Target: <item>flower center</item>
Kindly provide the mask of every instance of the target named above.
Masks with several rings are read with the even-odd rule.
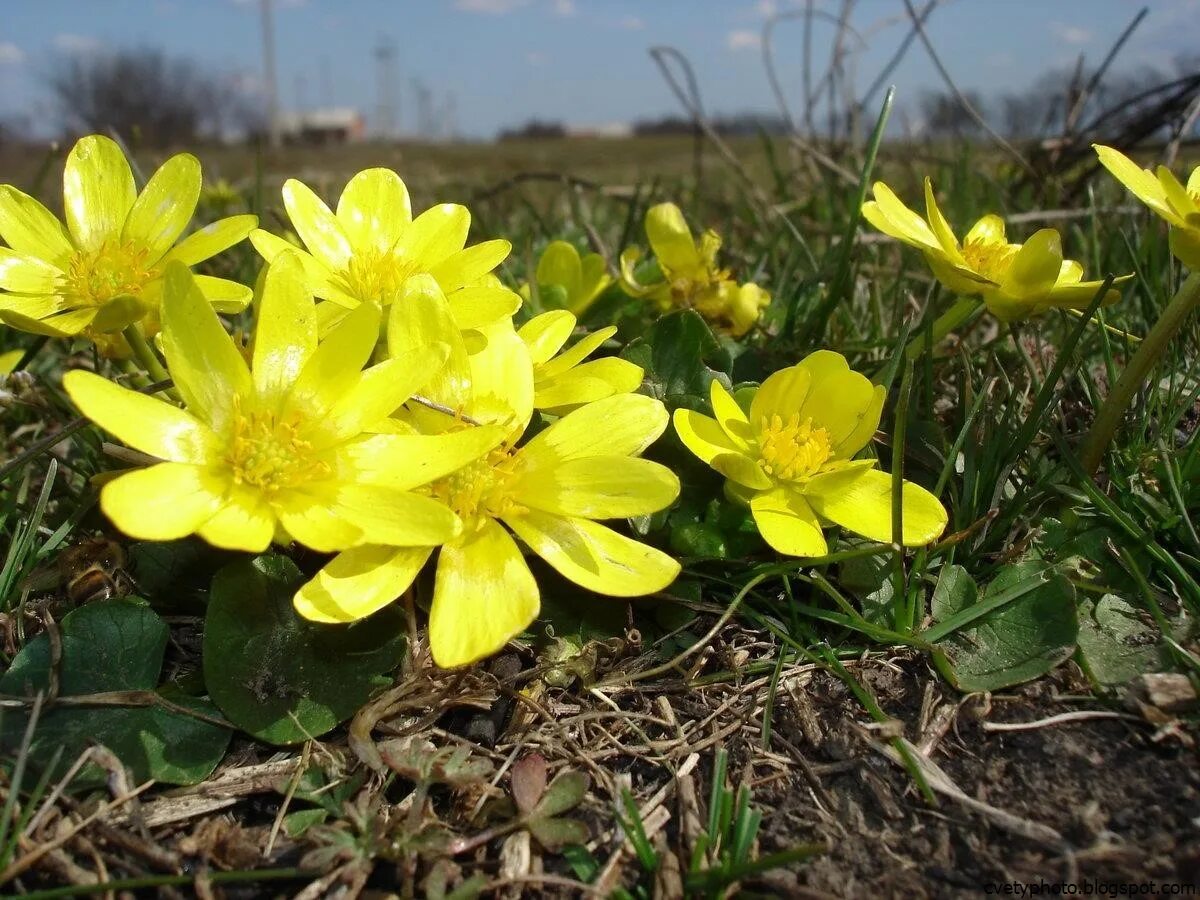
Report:
[[[963,244],[962,251],[969,268],[992,281],[999,282],[1020,248],[1005,243],[996,241],[968,240]]]
[[[235,395],[231,429],[225,459],[232,473],[235,484],[253,487],[268,495],[306,483],[328,478],[332,471],[329,463],[317,456],[311,443],[302,436],[302,421],[296,415],[281,420],[274,411],[243,411],[240,398]]]
[[[524,510],[509,490],[509,483],[514,472],[512,450],[502,446],[492,451],[484,458],[474,461],[429,486],[432,496],[449,506],[462,520],[467,531],[479,526],[484,518],[497,518],[520,513]]]
[[[794,413],[785,421],[778,415],[762,419],[759,431],[760,467],[764,473],[778,479],[792,481],[807,478],[821,470],[832,454],[830,437],[826,428],[813,426],[811,417],[801,422],[798,413]]]
[[[371,301],[383,306],[391,302],[409,277],[419,273],[420,268],[417,262],[390,251],[367,250],[353,253],[346,268],[341,274],[347,293],[361,301]]]
[[[62,294],[68,298],[74,308],[90,306],[101,306],[112,299],[123,296],[139,296],[145,284],[158,274],[149,263],[147,248],[128,242],[123,243],[106,241],[94,250],[77,252],[68,262],[61,286]]]

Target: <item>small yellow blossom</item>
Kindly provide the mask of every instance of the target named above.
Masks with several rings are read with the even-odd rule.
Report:
[[[639,283],[634,270],[642,254],[640,248],[630,247],[622,253],[620,262],[623,287],[631,296],[650,298],[664,312],[676,307],[693,308],[711,322],[727,329],[735,338],[746,334],[757,321],[761,312],[770,302],[770,294],[753,283],[739,285],[731,279],[729,271],[718,267],[715,259],[721,245],[721,238],[712,230],[706,231],[697,243],[676,204],[664,203],[652,207],[647,213],[645,221],[646,232],[663,277],[662,281],[649,285]]]
[[[1111,174],[1154,212],[1170,225],[1170,246],[1173,254],[1193,271],[1200,271],[1200,165],[1193,169],[1185,187],[1167,167],[1161,165],[1153,172],[1140,168],[1137,164],[1115,149],[1101,145],[1094,145],[1101,162]]]
[[[690,451],[727,478],[726,489],[731,498],[748,505],[761,535],[777,552],[798,557],[819,557],[828,552],[821,526],[830,522],[875,541],[892,541],[892,476],[877,470],[875,459],[853,459],[871,441],[880,420],[885,391],[851,369],[841,354],[822,350],[768,377],[753,395],[748,414],[715,379],[711,385],[711,402],[715,418],[688,409],[676,409],[673,420],[677,434]],[[903,482],[903,545],[925,545],[942,534],[949,518],[937,498],[918,484]]]
[[[170,374],[186,408],[124,388],[88,371],[72,371],[64,377],[64,387],[83,414],[137,450],[163,461],[108,481],[101,493],[101,509],[124,533],[142,540],[172,540],[194,533],[218,547],[263,552],[273,540],[293,540],[328,553],[364,543],[402,545],[435,543],[459,534],[462,526],[450,508],[412,491],[490,450],[504,435],[499,428],[481,428],[465,434],[433,436],[375,434],[373,427],[402,404],[445,359],[445,347],[437,346],[364,369],[377,342],[379,309],[363,303],[318,345],[315,308],[298,258],[283,253],[271,264],[264,281],[249,365],[204,298],[190,273],[180,262],[167,265],[163,304],[163,344]]]
[[[614,281],[607,273],[604,258],[598,253],[589,253],[581,256],[575,246],[566,241],[556,240],[548,244],[540,257],[535,275],[535,279],[543,305],[557,306],[565,309],[577,316],[582,315]],[[528,301],[532,292],[529,285],[524,285],[519,293]]]
[[[519,307],[520,298],[494,281],[483,280],[508,254],[512,246],[506,240],[492,240],[465,247],[471,218],[466,206],[442,203],[413,218],[407,186],[395,172],[382,167],[359,171],[344,188],[334,213],[307,185],[290,178],[283,186],[283,200],[292,225],[307,249],[299,253],[315,294],[347,310],[367,301],[386,308],[401,294],[409,278],[428,273],[456,303],[468,306],[475,320],[494,321],[510,315]],[[270,262],[280,252],[297,250],[291,243],[260,228],[249,237],[260,254]],[[322,310],[322,322],[334,322],[342,313],[335,308]]]
[[[1002,321],[1009,322],[1040,314],[1051,308],[1087,309],[1103,282],[1084,281],[1081,263],[1063,259],[1060,236],[1054,228],[1040,229],[1023,244],[1014,244],[1007,241],[1004,221],[997,215],[987,214],[971,228],[961,245],[936,204],[931,179],[925,178],[926,219],[905,206],[886,184],[878,182],[873,186],[874,199],[862,205],[863,216],[878,230],[922,251],[937,280],[958,295],[980,295],[989,311]],[[1109,289],[1103,304],[1115,303],[1121,295],[1114,289]]]
[[[114,333],[137,321],[148,336],[156,333],[165,269],[173,260],[190,267],[238,243],[258,222],[251,214],[221,219],[176,242],[193,216],[201,187],[201,167],[194,155],[180,154],[168,159],[138,195],[129,164],[117,144],[108,138],[94,134],[78,141],[68,155],[64,172],[65,227],[41,203],[10,185],[0,185],[0,235],[9,246],[0,248],[0,319],[21,330],[63,338],[83,333],[109,355],[121,355],[128,350]],[[198,289],[218,312],[238,312],[251,300],[251,290],[231,280],[196,275]]]
[[[495,652],[532,622],[540,608],[539,588],[513,535],[567,578],[592,591],[613,596],[636,596],[661,590],[676,577],[680,565],[670,557],[597,522],[646,514],[665,508],[678,494],[679,480],[665,467],[637,457],[664,431],[668,416],[661,402],[639,394],[619,394],[578,407],[524,443],[519,443],[534,408],[533,366],[526,345],[507,322],[485,328],[486,346],[467,357],[468,369],[427,391],[453,410],[456,416],[419,408],[409,420],[425,430],[468,433],[474,429],[467,421],[501,424],[509,437],[499,446],[429,486],[430,493],[453,509],[463,522],[463,535],[444,542],[438,554],[429,628],[433,660],[442,667],[465,665]],[[407,589],[436,548],[359,547],[341,553],[295,596],[296,609],[306,618],[326,622],[348,622],[362,618],[394,600]],[[458,340],[443,298],[433,280],[418,281],[403,300],[395,305],[388,332],[390,350]]]
[[[518,334],[527,346],[533,365],[535,394],[534,407],[560,415],[582,404],[620,393],[634,392],[641,384],[644,370],[629,361],[612,356],[583,362],[618,330],[613,326],[608,326],[586,336],[564,352],[559,353],[576,326],[576,316],[565,310],[554,310],[535,317],[519,329]]]

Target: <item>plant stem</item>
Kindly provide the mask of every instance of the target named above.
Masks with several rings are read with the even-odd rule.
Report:
[[[975,297],[960,297],[950,308],[933,322],[930,343],[935,346],[953,330],[974,316],[983,306],[983,301]],[[926,336],[923,330],[921,334],[911,340],[906,347],[905,355],[906,361],[913,362],[919,359],[926,347]]]
[[[170,379],[170,375],[159,360],[157,355],[146,339],[140,328],[135,324],[131,324],[124,329],[122,334],[139,363],[154,382]]]
[[[1102,405],[1084,442],[1080,455],[1081,466],[1088,476],[1094,475],[1103,459],[1128,408],[1153,367],[1162,357],[1172,339],[1182,327],[1188,316],[1200,303],[1200,272],[1192,272],[1180,287],[1130,361]]]

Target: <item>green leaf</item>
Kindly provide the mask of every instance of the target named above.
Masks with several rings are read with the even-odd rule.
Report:
[[[51,707],[42,713],[31,747],[31,759],[45,766],[60,746],[63,752],[53,774],[58,778],[91,744],[100,743],[117,755],[137,784],[150,778],[172,784],[194,784],[206,778],[221,760],[230,737],[230,730],[186,714],[154,706],[102,706]],[[87,604],[67,614],[60,625],[62,656],[59,668],[59,697],[119,692],[156,690],[169,631],[163,620],[140,599],[128,598]],[[43,633],[24,646],[0,681],[0,693],[28,697],[48,688],[51,668],[50,641]],[[6,714],[0,722],[0,755],[11,751],[18,745],[28,717],[24,712]],[[215,718],[218,710],[206,700],[189,697],[169,686],[159,692],[167,701]],[[104,770],[89,763],[72,783],[78,789],[104,783]]]
[[[551,781],[533,812],[533,816],[540,818],[556,816],[573,808],[581,803],[590,787],[590,778],[582,771],[568,770],[562,772]]]
[[[286,834],[292,838],[297,838],[303,835],[312,826],[321,824],[328,818],[329,814],[327,810],[319,808],[311,808],[296,811],[285,816],[283,823]]]
[[[622,353],[623,357],[643,367],[646,373],[644,384],[650,395],[662,400],[669,406],[701,407],[707,402],[710,382],[717,377],[727,388],[730,384],[728,374],[731,364],[728,353],[717,340],[700,315],[693,310],[680,310],[660,318],[644,335],[631,341]]]
[[[1137,609],[1116,595],[1106,594],[1094,603],[1088,599],[1080,603],[1079,649],[1085,664],[1095,680],[1104,685],[1123,684],[1140,674],[1159,670],[1162,665],[1158,630],[1139,617]]]
[[[931,604],[931,611],[935,620],[943,621],[977,603],[979,599],[978,587],[965,568],[957,565],[949,565],[942,570],[933,594]]]
[[[274,744],[291,744],[324,734],[354,714],[377,690],[391,683],[384,675],[398,665],[403,645],[403,616],[393,605],[366,619],[350,625],[322,625],[306,621],[293,610],[292,597],[305,578],[290,559],[276,554],[232,563],[218,572],[213,581],[203,647],[205,682],[212,697],[234,724],[256,737]]]
[[[528,830],[544,849],[554,852],[568,844],[586,844],[590,836],[588,826],[579,820],[561,818],[533,819],[527,823]]]
[[[1005,567],[986,589],[978,602],[962,607],[957,605],[970,599],[973,584],[968,588],[964,573],[952,573],[941,598],[935,598],[935,608],[953,619],[967,620],[948,637],[940,641],[935,658],[949,679],[963,692],[990,691],[1031,680],[1053,669],[1072,655],[1078,635],[1074,588],[1065,577],[1037,562],[1024,562]]]

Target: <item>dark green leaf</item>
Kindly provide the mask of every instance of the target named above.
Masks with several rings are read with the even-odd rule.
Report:
[[[534,816],[543,818],[555,816],[574,808],[582,801],[590,787],[590,778],[582,771],[568,770],[559,773],[546,789],[534,811]]]
[[[1158,630],[1140,618],[1136,609],[1116,595],[1106,594],[1094,603],[1088,599],[1080,603],[1079,650],[1088,669],[1097,681],[1106,685],[1122,684],[1145,672],[1158,671],[1162,665]]]
[[[692,310],[681,310],[662,317],[642,336],[631,341],[622,353],[623,357],[643,367],[645,371],[645,386],[649,393],[671,406],[685,405],[695,407],[707,401],[710,381],[718,377],[728,388],[731,360],[700,315]]]
[[[561,818],[551,818],[547,819],[535,819],[528,822],[527,827],[536,840],[547,850],[553,852],[568,844],[584,844],[589,840],[590,834],[587,825],[577,820]]]

